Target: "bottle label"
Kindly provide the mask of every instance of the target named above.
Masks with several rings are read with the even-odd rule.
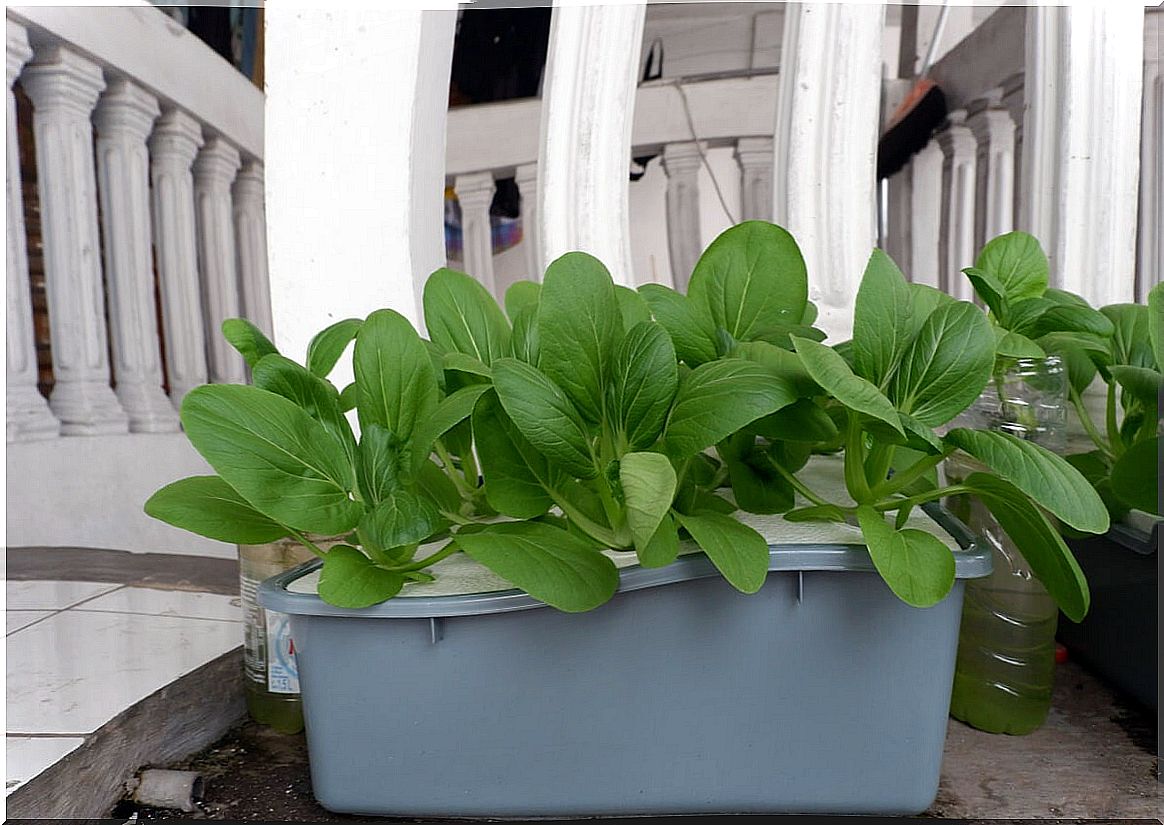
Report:
[[[294,644],[290,632],[290,621],[287,615],[271,611],[265,611],[267,646],[267,680],[268,690],[273,693],[290,694],[298,694],[300,690]]]

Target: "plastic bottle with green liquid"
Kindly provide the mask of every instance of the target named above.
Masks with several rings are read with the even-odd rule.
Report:
[[[951,704],[951,716],[977,728],[991,733],[1028,734],[1043,725],[1052,700],[1058,608],[1043,586],[1034,576],[1022,553],[979,500],[961,495],[947,502],[953,512],[991,547],[994,571],[988,578],[967,580]],[[1061,453],[1066,439],[1066,370],[1058,358],[1016,360],[998,373],[977,402],[954,424],[1004,432]],[[951,484],[984,467],[966,456],[948,458],[944,471]]]

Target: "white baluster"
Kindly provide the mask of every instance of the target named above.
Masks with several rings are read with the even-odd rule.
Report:
[[[1017,228],[1022,196],[1020,183],[1023,179],[1022,165],[1023,143],[1023,127],[1025,104],[1025,76],[1020,72],[1005,79],[1002,84],[1003,93],[1001,103],[1008,113],[1014,126],[1013,182],[1012,218]]]
[[[875,242],[875,163],[880,95],[881,46],[884,10],[880,5],[806,3],[786,6],[781,62],[780,93],[775,134],[774,214],[777,222],[790,230],[802,249],[809,273],[810,295],[821,311],[817,323],[835,342],[851,336],[852,308],[859,280]]]
[[[701,163],[700,149],[694,141],[664,145],[662,165],[667,177],[666,206],[668,246],[673,284],[676,289],[685,292],[692,273],[702,251],[699,208],[700,204],[698,175]]]
[[[570,250],[588,251],[606,264],[617,283],[634,285],[628,210],[632,121],[646,3],[634,3],[614,6],[556,6],[553,11],[542,106],[539,196],[543,252],[546,264]]]
[[[7,19],[6,51],[7,93],[7,147],[6,186],[7,190],[6,329],[6,441],[50,438],[59,435],[60,427],[37,388],[38,375],[35,346],[23,207],[16,104],[12,86],[21,69],[32,55],[25,28]]]
[[[461,217],[463,248],[463,260],[466,271],[486,287],[491,293],[495,292],[491,225],[489,212],[496,187],[491,171],[456,176],[454,187],[461,209]]]
[[[94,435],[128,432],[128,420],[111,388],[101,264],[91,114],[105,83],[99,66],[65,47],[56,44],[38,52],[22,76],[22,84],[33,103],[39,193],[42,216],[46,286],[55,383],[49,405],[62,424],[62,434]]]
[[[98,104],[94,119],[98,131],[97,156],[113,365],[117,396],[128,417],[131,432],[177,432],[179,418],[162,388],[161,352],[157,326],[150,226],[149,164],[146,140],[160,111],[155,97],[124,78],[112,81]]]
[[[262,163],[253,159],[245,162],[233,185],[233,210],[243,315],[268,335],[272,336],[272,325],[267,250],[267,236],[264,199],[264,172]]]
[[[910,268],[908,272],[911,281],[939,288],[941,267],[938,239],[941,232],[942,178],[943,154],[936,140],[930,140],[926,147],[913,157],[911,164],[910,225]]]
[[[1145,51],[1141,138],[1141,157],[1136,296],[1137,302],[1144,303],[1151,288],[1160,281],[1164,270],[1164,143],[1164,74],[1161,67],[1161,31],[1164,27],[1164,14],[1156,13],[1145,16]]]
[[[742,220],[759,220],[772,221],[773,191],[774,143],[772,138],[763,137],[739,138],[735,150],[735,157],[741,171]]]
[[[1008,111],[1000,106],[1003,89],[997,89],[972,105],[966,122],[977,142],[976,173],[975,248],[979,249],[989,240],[1014,229],[1013,209],[1014,197],[1014,140],[1015,126]]]
[[[539,244],[541,231],[538,218],[537,201],[537,192],[538,170],[537,164],[526,164],[516,167],[515,182],[518,188],[521,200],[522,228],[522,243],[527,271],[526,279],[537,281],[541,281],[543,264]]]
[[[246,376],[243,359],[220,333],[223,320],[241,315],[231,187],[240,165],[240,157],[237,149],[220,136],[214,135],[205,141],[193,165],[199,261],[208,343],[208,361],[210,380],[216,383],[244,383]]]
[[[941,265],[941,288],[949,294],[961,300],[973,300],[973,288],[961,269],[974,265],[976,252],[974,232],[976,165],[977,150],[972,132],[964,125],[965,110],[958,110],[949,114],[950,125],[936,136],[943,155],[942,180],[941,228],[939,246]]]
[[[177,109],[171,109],[158,120],[149,142],[151,168],[153,233],[161,299],[166,365],[172,403],[177,407],[189,389],[207,382],[206,343],[198,272],[192,165],[202,140],[201,126],[193,118]]]
[[[1019,225],[1041,240],[1051,261],[1052,285],[1076,292],[1096,306],[1133,300],[1141,103],[1144,7],[1130,2],[1027,9],[1025,90],[1027,103],[1024,130],[1022,200]]]
[[[912,232],[910,209],[912,198],[912,159],[896,173],[888,178],[888,204],[887,209],[888,235],[885,239],[884,249],[907,276],[912,270],[911,248]]]

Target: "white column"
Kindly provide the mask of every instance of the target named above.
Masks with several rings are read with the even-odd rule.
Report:
[[[1141,152],[1136,301],[1146,303],[1148,291],[1164,276],[1164,153],[1164,75],[1161,68],[1162,33],[1164,14],[1158,12],[1145,16],[1145,49],[1141,137]]]
[[[541,232],[537,206],[537,192],[538,168],[536,163],[517,166],[515,173],[515,182],[518,188],[521,200],[522,229],[523,233],[522,242],[527,273],[526,278],[530,280],[541,281],[543,270],[543,260],[539,245]]]
[[[62,424],[62,434],[95,435],[127,432],[128,420],[111,389],[98,225],[96,183],[90,115],[105,83],[99,66],[67,48],[57,45],[38,51],[33,62],[24,71],[21,81],[34,106],[34,123],[47,297],[55,384],[49,405]]]
[[[463,246],[463,259],[465,271],[485,286],[492,293],[496,292],[493,265],[492,234],[489,212],[496,188],[491,171],[456,176],[454,187],[461,209],[461,219]]]
[[[881,48],[884,8],[879,5],[804,3],[785,7],[780,89],[775,136],[774,218],[795,236],[807,262],[810,295],[820,309],[818,324],[834,342],[850,338],[852,310],[859,279],[876,240],[875,209],[876,202],[875,163],[880,98]]]
[[[6,189],[7,193],[6,326],[6,441],[34,440],[59,435],[60,427],[37,388],[38,374],[35,347],[23,207],[16,106],[13,85],[21,69],[32,55],[25,27],[7,19],[6,52],[7,94],[7,144]]]
[[[173,432],[179,429],[177,414],[162,389],[161,349],[157,326],[150,224],[149,162],[146,141],[159,110],[155,97],[124,78],[112,81],[98,104],[94,120],[98,130],[97,157],[112,354],[117,397],[128,415],[131,432]]]
[[[392,10],[340,5],[312,8],[273,4],[266,9],[266,130],[277,151],[265,158],[272,304],[277,345],[289,358],[302,359],[313,333],[340,318],[365,316],[379,307],[392,307],[422,328],[419,293],[428,274],[444,264],[444,166],[449,75],[457,11]],[[342,363],[333,378],[338,385],[350,380],[350,368]],[[326,55],[326,72],[317,58]],[[320,278],[323,268],[335,277]]]
[[[966,122],[977,142],[976,171],[975,250],[981,249],[985,242],[1014,229],[1013,211],[1015,159],[1014,155],[1015,125],[1008,111],[1001,107],[1002,89],[995,89],[986,97],[972,104]]]
[[[202,140],[201,127],[192,117],[177,109],[170,109],[158,120],[149,142],[152,190],[152,224],[161,299],[166,366],[172,403],[177,407],[189,389],[207,382],[206,340],[199,283],[193,185],[191,167]]]
[[[238,150],[218,134],[206,139],[193,165],[199,263],[207,336],[208,363],[210,380],[216,383],[243,383],[247,379],[242,356],[222,337],[221,326],[223,321],[240,315],[239,285],[231,192],[233,182],[241,163]]]
[[[961,270],[973,265],[976,253],[974,232],[976,167],[977,150],[972,132],[964,124],[965,110],[957,110],[949,114],[950,125],[936,136],[943,155],[942,179],[941,226],[939,245],[941,272],[941,289],[960,300],[974,300],[972,286]]]
[[[268,335],[272,335],[272,324],[267,251],[267,234],[264,199],[264,170],[261,161],[251,159],[244,162],[232,188],[238,272],[240,281],[243,315]]]
[[[888,235],[885,241],[885,250],[907,276],[912,270],[911,246],[912,240],[912,218],[911,213],[913,172],[912,159],[888,179]]]
[[[941,260],[938,241],[941,229],[943,153],[936,140],[930,140],[926,147],[911,159],[910,206],[910,268],[908,272],[911,281],[940,288]]]
[[[741,172],[742,220],[757,220],[772,221],[773,191],[774,142],[771,138],[763,137],[739,138],[735,148],[735,156]]]
[[[553,11],[543,95],[539,158],[539,214],[541,218],[542,253],[546,264],[570,250],[584,250],[604,261],[617,283],[634,285],[628,213],[631,131],[646,3],[603,6],[556,6]]]
[[[695,265],[702,251],[700,223],[700,201],[698,180],[701,158],[698,145],[694,142],[685,142],[664,145],[662,165],[667,177],[666,207],[668,247],[674,288],[685,293]]]
[[[1144,17],[1143,6],[1125,2],[1027,9],[1026,28],[1026,111],[1024,129],[1022,198],[1019,225],[1039,238],[1048,252],[1053,285],[1076,292],[1096,306],[1133,300],[1141,103]]]

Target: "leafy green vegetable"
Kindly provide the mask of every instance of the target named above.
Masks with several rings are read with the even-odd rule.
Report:
[[[182,479],[167,485],[153,494],[145,504],[145,512],[152,517],[179,528],[213,539],[230,543],[252,545],[273,542],[288,535],[290,530],[256,510],[224,481],[216,476],[199,476]]]
[[[876,569],[895,594],[905,602],[916,607],[929,607],[943,600],[952,588],[955,577],[955,562],[950,550],[935,535],[916,529],[896,529],[887,523],[882,515],[871,507],[866,505],[857,508],[857,517]]]
[[[307,370],[321,378],[326,378],[330,373],[347,347],[355,337],[364,322],[360,319],[350,318],[336,322],[315,335],[309,343],[306,356]]]
[[[706,511],[695,514],[684,515],[676,513],[675,517],[679,523],[691,536],[732,586],[744,593],[756,593],[762,586],[767,576],[769,553],[767,542],[758,532],[728,515]]]
[[[222,325],[222,333],[227,340],[244,358],[248,366],[253,367],[264,356],[277,353],[276,347],[253,323],[241,318],[231,318],[224,321]]]

